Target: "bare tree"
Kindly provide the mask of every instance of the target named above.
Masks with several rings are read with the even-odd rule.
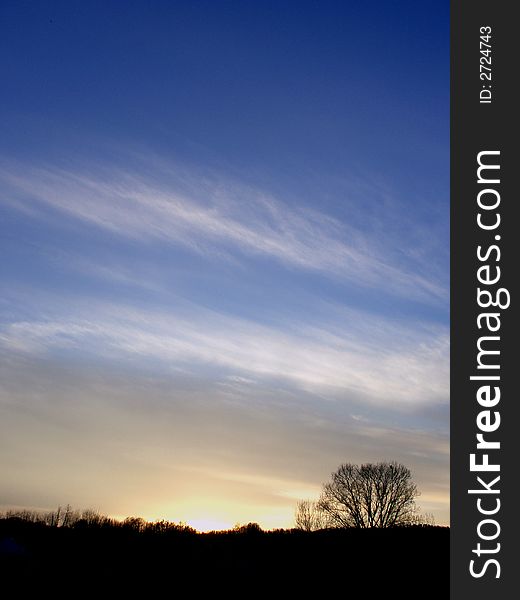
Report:
[[[128,517],[124,519],[122,525],[123,527],[137,532],[141,532],[145,531],[147,524],[145,520],[141,517]]]
[[[78,510],[73,510],[69,503],[67,504],[63,516],[61,525],[64,527],[72,527],[80,518],[80,514]]]
[[[381,462],[376,464],[371,463],[360,466],[348,463],[340,466],[332,475],[331,481],[325,484],[318,505],[319,510],[327,515],[331,525],[338,527],[370,528],[375,527],[383,528],[416,523],[419,514],[414,500],[419,494],[416,485],[412,482],[410,469],[395,462]]]
[[[305,531],[314,531],[327,527],[327,516],[325,512],[323,512],[317,502],[310,500],[302,500],[298,501],[295,513],[295,520],[296,528]]]

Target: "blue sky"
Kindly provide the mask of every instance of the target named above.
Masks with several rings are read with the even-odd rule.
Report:
[[[124,2],[4,2],[1,7],[0,214],[3,290],[0,307],[2,470],[6,472],[0,505],[50,508],[60,503],[95,507],[107,513],[189,521],[202,529],[255,520],[267,527],[290,526],[297,498],[317,496],[321,485],[340,463],[396,459],[410,466],[422,492],[419,504],[443,523],[448,521],[449,403],[449,4],[434,2]]]

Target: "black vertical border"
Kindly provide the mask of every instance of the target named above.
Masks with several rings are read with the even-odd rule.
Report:
[[[520,201],[520,170],[518,144],[520,101],[518,89],[520,26],[514,15],[517,8],[512,1],[451,0],[451,121],[450,125],[451,211],[451,546],[451,596],[452,600],[509,599],[519,597],[520,567],[519,527],[520,515],[520,469],[516,461],[520,458],[520,397],[517,380],[520,369],[519,352],[517,346],[520,261],[520,220],[515,219]],[[501,312],[500,351],[501,400],[499,406],[501,423],[497,438],[501,443],[501,450],[489,452],[500,461],[500,489],[501,509],[496,516],[502,531],[495,542],[484,542],[477,537],[477,524],[485,517],[477,511],[476,496],[467,492],[475,487],[477,473],[470,473],[469,454],[476,451],[477,415],[481,409],[476,400],[477,383],[468,379],[477,373],[477,340],[479,336],[477,325],[477,269],[481,264],[476,255],[478,245],[490,246],[496,233],[500,235],[501,261],[501,280],[496,287],[509,288],[512,305]],[[476,198],[482,186],[477,184],[477,154],[484,150],[500,150],[500,208],[501,220],[500,231],[486,232],[478,228],[476,218],[478,210]],[[490,567],[482,578],[473,578],[469,571],[470,560],[479,558],[472,551],[480,540],[484,548],[500,542],[500,552],[488,558],[498,558],[501,569],[500,579],[495,579],[496,569]],[[480,28],[484,26],[492,27],[492,82],[480,80]],[[490,82],[493,96],[491,104],[480,104],[479,93]]]

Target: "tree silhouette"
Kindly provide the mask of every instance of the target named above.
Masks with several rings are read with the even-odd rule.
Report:
[[[410,469],[395,462],[365,463],[360,466],[348,463],[341,465],[332,475],[331,481],[324,485],[322,494],[318,502],[318,507],[327,517],[330,524],[335,527],[378,528],[386,528],[400,525],[417,524],[420,520],[414,499],[419,495],[416,485],[412,482]]]
[[[327,514],[322,510],[317,502],[310,500],[301,500],[298,501],[295,513],[295,522],[296,528],[305,531],[314,531],[325,528],[327,525]]]

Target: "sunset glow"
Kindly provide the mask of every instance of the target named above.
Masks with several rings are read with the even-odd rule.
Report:
[[[0,218],[3,292],[0,307],[0,421],[2,484],[0,510],[18,507],[96,509],[105,515],[185,522],[200,531],[227,529],[254,521],[265,529],[293,527],[296,502],[315,498],[339,464],[396,460],[409,467],[421,493],[417,503],[440,524],[449,523],[449,88],[447,7],[426,11],[421,3],[410,3],[405,17],[394,14],[393,3],[334,3],[325,11],[315,3],[241,3],[195,2],[79,3],[58,2],[53,9],[43,3],[15,3],[2,11],[5,70],[0,105]]]

